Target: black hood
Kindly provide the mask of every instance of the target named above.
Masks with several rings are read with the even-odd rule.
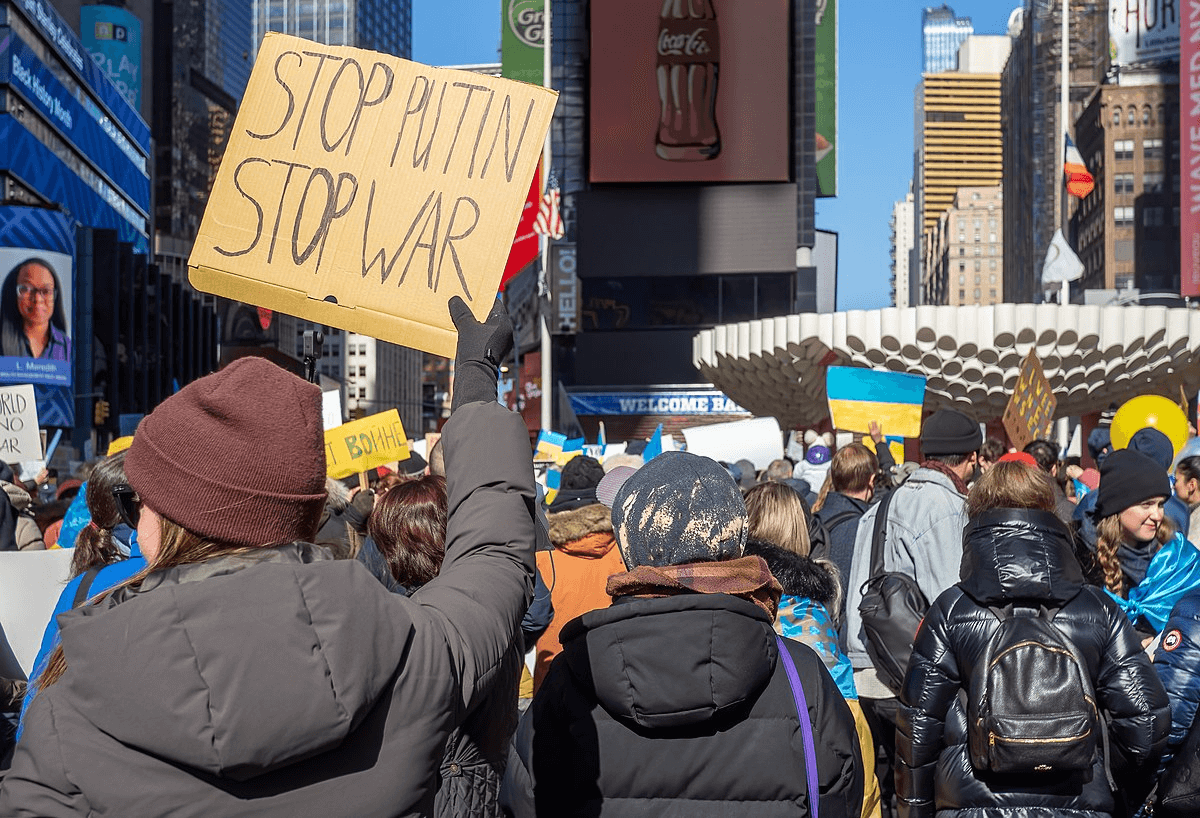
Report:
[[[688,594],[663,598],[622,598],[609,607],[590,612],[566,624],[560,636],[568,668],[584,690],[593,690],[599,702],[610,715],[651,729],[674,728],[701,724],[754,702],[770,681],[778,653],[769,616],[753,603],[724,594]]]
[[[964,532],[964,551],[960,574],[960,587],[981,605],[995,604],[1018,599],[1040,600],[1063,604],[1075,596],[1084,584],[1083,572],[1075,555],[1071,534],[1055,514],[1046,511],[1022,509],[995,509],[972,517]]]

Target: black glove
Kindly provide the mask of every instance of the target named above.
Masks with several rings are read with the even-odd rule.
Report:
[[[450,315],[459,334],[455,363],[455,375],[451,411],[471,402],[494,402],[497,398],[497,387],[500,363],[508,358],[514,348],[513,324],[501,300],[497,299],[483,324],[476,321],[470,309],[460,297],[456,296],[449,301]]]

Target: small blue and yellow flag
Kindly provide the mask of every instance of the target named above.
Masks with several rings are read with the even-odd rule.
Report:
[[[867,433],[871,421],[877,421],[886,435],[904,437],[919,437],[926,384],[926,378],[918,375],[853,367],[829,367],[827,371],[827,394],[833,426],[838,429]]]
[[[557,468],[551,468],[546,472],[545,502],[547,506],[553,503],[556,496],[560,489],[561,483],[561,471]]]
[[[547,430],[540,430],[535,451],[535,459],[542,460],[549,460],[557,462],[563,453],[564,445],[567,441],[566,435]]]

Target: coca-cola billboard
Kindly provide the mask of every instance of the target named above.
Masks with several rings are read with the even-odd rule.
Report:
[[[592,182],[743,182],[788,181],[790,177],[789,37],[790,3],[784,0],[607,0],[591,3],[590,176]]]

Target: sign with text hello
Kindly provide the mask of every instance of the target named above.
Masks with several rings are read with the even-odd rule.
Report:
[[[457,337],[446,306],[451,296],[460,295],[482,321],[491,306],[549,126],[557,94],[545,88],[468,72],[440,69],[361,49],[323,45],[279,33],[265,35],[189,261],[190,280],[197,289],[437,354],[453,355]]]

